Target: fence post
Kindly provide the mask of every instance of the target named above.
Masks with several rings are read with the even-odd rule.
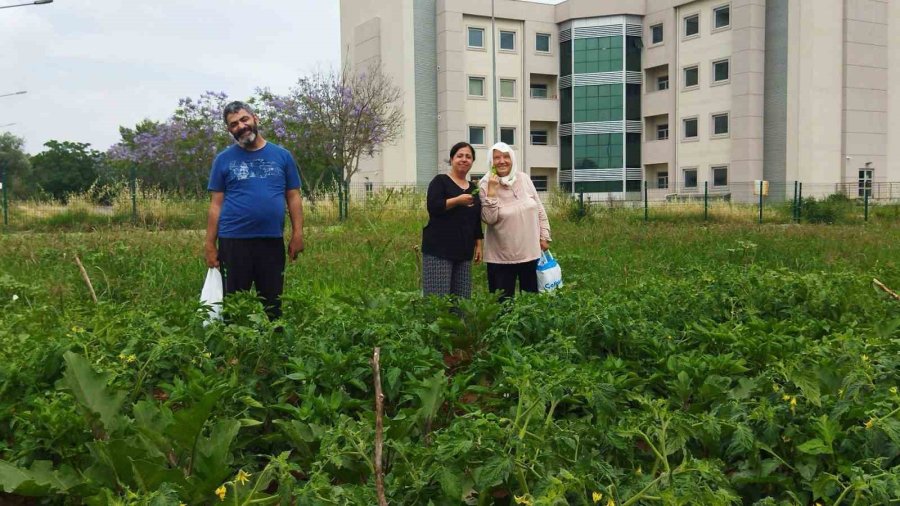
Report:
[[[759,214],[758,223],[761,224],[763,223],[763,187],[764,181],[760,179],[759,188]]]
[[[867,187],[865,190],[864,188],[864,221],[868,223],[869,209],[869,195],[870,191]]]
[[[798,187],[797,213],[797,220],[799,224],[802,219],[802,182],[799,182]]]
[[[797,203],[798,191],[798,181],[795,181],[792,205],[792,222],[799,222],[797,208],[798,201]]]
[[[130,187],[132,210],[132,222],[133,224],[137,223],[137,217],[136,188],[136,167],[132,164],[130,174]]]
[[[6,178],[7,171],[5,165],[2,169],[2,178],[0,178],[0,186],[2,186],[2,199],[3,221],[4,226],[8,226],[8,186]]]
[[[649,221],[649,217],[648,194],[648,183],[645,179],[644,184],[643,192],[644,208],[644,219],[645,223]]]
[[[704,181],[704,221],[708,221],[708,181]]]

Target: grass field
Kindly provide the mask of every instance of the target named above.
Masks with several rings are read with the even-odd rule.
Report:
[[[226,504],[375,504],[372,349],[380,345],[384,401],[386,494],[392,504],[810,504],[887,504],[900,498],[900,303],[872,285],[872,278],[900,289],[900,225],[890,219],[859,226],[757,225],[725,219],[711,224],[618,220],[614,211],[591,213],[576,222],[553,216],[553,251],[562,266],[565,288],[553,296],[525,296],[502,308],[487,294],[484,266],[474,269],[475,296],[456,317],[447,301],[420,298],[418,247],[424,217],[416,213],[359,213],[341,225],[311,223],[306,232],[307,252],[288,268],[283,334],[267,322],[252,297],[232,297],[225,307],[230,323],[201,327],[197,300],[205,272],[201,256],[202,230],[156,231],[105,228],[89,233],[21,233],[0,236],[0,501],[28,503],[30,495],[57,504],[209,504],[224,496]],[[73,258],[78,255],[99,299],[95,304]]]

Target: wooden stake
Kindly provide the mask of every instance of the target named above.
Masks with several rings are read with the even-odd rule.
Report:
[[[376,427],[375,432],[375,470],[376,492],[379,506],[387,506],[387,501],[385,495],[383,470],[382,465],[383,443],[383,397],[380,373],[380,347],[375,347],[372,362],[374,374],[375,394]]]
[[[91,297],[94,303],[99,303],[90,279],[84,267],[77,254],[75,256],[75,261],[79,269],[83,279],[88,287],[90,292]]]
[[[879,288],[887,293],[893,298],[900,301],[900,295],[890,289],[877,279],[873,279],[873,283]]]

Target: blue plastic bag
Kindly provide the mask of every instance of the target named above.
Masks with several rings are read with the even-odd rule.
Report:
[[[536,270],[537,272],[538,286],[539,292],[547,292],[555,290],[563,285],[560,266],[556,260],[549,251],[543,251],[538,261]]]

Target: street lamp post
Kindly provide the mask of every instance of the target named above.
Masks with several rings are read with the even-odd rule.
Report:
[[[0,6],[0,9],[35,5],[40,5],[52,3],[55,0],[35,0],[31,2],[10,5]]]
[[[22,95],[27,93],[27,91],[19,91],[11,93],[0,94],[0,98],[10,96]]]

